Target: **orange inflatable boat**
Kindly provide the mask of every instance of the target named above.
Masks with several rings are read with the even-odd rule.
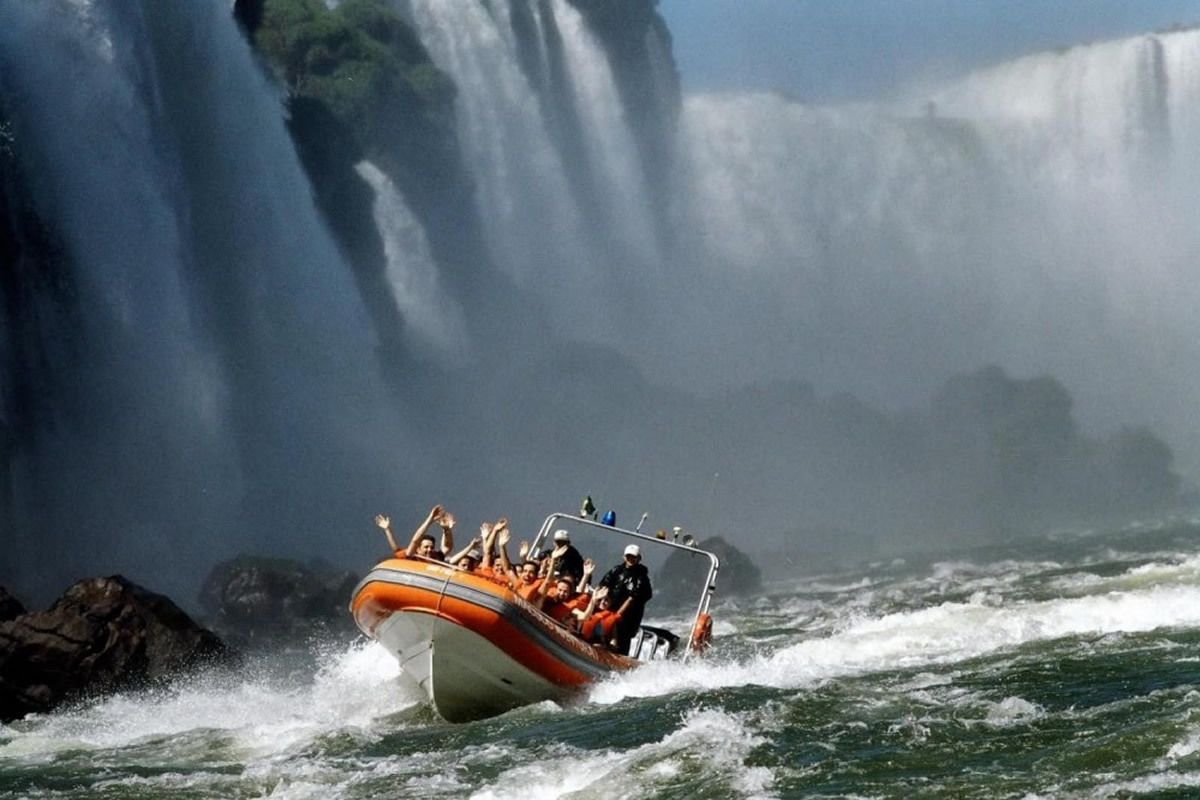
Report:
[[[565,525],[604,541],[597,550],[614,550],[632,541],[641,545],[644,554],[651,549],[680,549],[703,561],[705,579],[689,637],[683,640],[663,628],[644,624],[631,644],[628,656],[590,645],[505,586],[483,576],[441,563],[415,558],[388,559],[375,566],[356,587],[350,609],[360,630],[381,643],[398,659],[405,677],[426,691],[437,713],[449,722],[460,722],[492,716],[519,706],[546,700],[562,701],[582,687],[616,671],[629,669],[641,662],[700,652],[712,625],[707,613],[719,562],[713,553],[564,514],[548,516],[531,548],[549,540],[549,530]]]

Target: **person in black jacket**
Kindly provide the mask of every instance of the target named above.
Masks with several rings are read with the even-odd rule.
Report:
[[[554,551],[543,556],[556,555],[555,568],[552,578],[557,578],[568,574],[574,578],[575,584],[580,581],[584,573],[584,560],[581,554],[570,542],[570,533],[564,529],[558,529],[553,535]]]
[[[627,654],[631,638],[639,631],[645,605],[652,598],[652,589],[647,569],[641,562],[640,549],[637,544],[630,544],[625,549],[622,563],[611,569],[600,582],[600,587],[608,587],[611,605],[621,617],[616,630],[617,651]]]

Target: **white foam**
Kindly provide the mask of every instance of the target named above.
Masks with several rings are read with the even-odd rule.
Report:
[[[578,753],[564,746],[551,747],[550,757],[504,771],[495,782],[471,795],[480,800],[511,798],[523,800],[553,799],[578,793],[608,797],[640,797],[652,794],[656,783],[673,781],[686,769],[703,769],[705,785],[722,784],[732,796],[762,796],[774,783],[774,774],[766,767],[747,767],[745,761],[750,751],[763,741],[748,731],[739,716],[715,710],[693,710],[684,716],[680,727],[659,741],[642,745],[631,750]]]
[[[806,686],[833,677],[904,668],[918,668],[949,664],[1033,642],[1072,636],[1143,632],[1161,628],[1200,627],[1200,587],[1192,585],[1165,585],[1134,591],[995,606],[987,603],[950,603],[875,617],[861,617],[830,636],[809,639],[745,661],[695,660],[684,663],[655,663],[596,685],[588,697],[594,702],[609,704],[631,696],[655,696],[675,692],[754,684],[782,688]],[[719,639],[713,653],[719,658]]]
[[[989,703],[989,709],[985,720],[987,725],[997,728],[1004,728],[1026,723],[1045,715],[1045,710],[1039,705],[1018,697],[1008,697],[998,703]]]
[[[1200,787],[1200,774],[1169,771],[1168,772],[1146,775],[1124,781],[1105,783],[1072,796],[1096,800],[1113,797],[1127,797],[1131,795],[1151,795],[1168,792],[1175,789]]]
[[[214,677],[199,679],[188,686],[162,691],[114,695],[96,704],[51,715],[33,717],[8,730],[15,738],[0,747],[0,755],[34,757],[67,749],[125,747],[198,730],[227,731],[236,747],[250,753],[275,753],[331,730],[370,729],[373,720],[412,705],[420,699],[407,694],[398,680],[399,666],[383,647],[373,642],[353,645],[345,651],[331,655],[309,682],[282,685],[270,680],[244,679],[230,682]],[[186,740],[170,746],[187,747]]]
[[[1200,750],[1200,729],[1192,728],[1186,734],[1182,740],[1171,745],[1166,755],[1166,759],[1171,762],[1188,757]]]

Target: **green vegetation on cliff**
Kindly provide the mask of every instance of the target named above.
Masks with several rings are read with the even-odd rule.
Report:
[[[236,0],[234,12],[269,71],[285,86],[289,130],[314,190],[315,200],[353,269],[381,341],[387,349],[400,344],[404,323],[390,299],[383,242],[373,220],[374,191],[355,169],[360,161],[369,160],[392,180],[428,235],[437,261],[451,276],[470,273],[482,260],[473,206],[460,201],[472,195],[472,186],[460,160],[455,125],[455,84],[435,66],[413,29],[382,0],[343,0],[330,9],[322,0]]]
[[[454,83],[436,68],[413,31],[395,13],[376,0],[344,0],[331,10],[320,0],[263,0],[255,15],[242,15],[254,21],[253,42],[288,88],[290,96],[318,100],[355,133],[364,150],[376,157],[390,149],[389,144],[398,134],[411,144],[428,143],[453,130]]]

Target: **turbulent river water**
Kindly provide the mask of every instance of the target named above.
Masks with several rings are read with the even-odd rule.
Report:
[[[651,665],[601,683],[566,705],[545,703],[465,726],[445,724],[399,686],[396,663],[377,645],[365,642],[322,652],[310,661],[274,660],[254,664],[236,680],[215,677],[169,691],[124,695],[0,727],[0,798],[109,798],[628,797],[978,797],[1193,797],[1200,791],[1200,522],[1199,518],[1135,525],[1120,530],[1059,533],[1013,545],[871,564],[858,569],[772,582],[762,597],[722,601],[716,605],[716,636],[709,657],[688,663]]]

